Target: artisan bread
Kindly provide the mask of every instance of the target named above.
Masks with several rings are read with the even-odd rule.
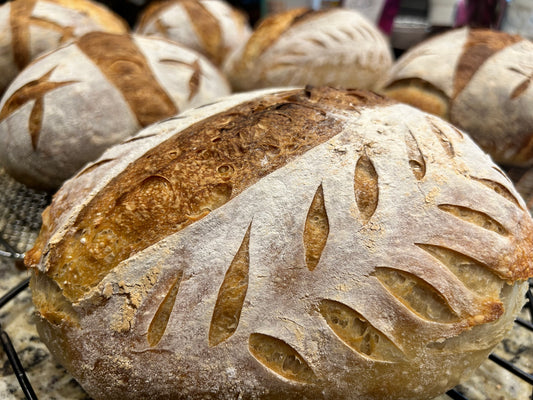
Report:
[[[188,111],[142,130],[137,136],[115,147],[63,185],[43,215],[43,228],[25,263],[32,270],[31,286],[40,335],[51,351],[95,399],[234,398],[267,399],[429,399],[456,385],[473,371],[505,335],[522,305],[532,269],[533,224],[522,200],[506,176],[469,137],[441,119],[366,91],[311,88],[303,89],[274,89],[233,95],[214,104]]]
[[[7,2],[0,7],[0,92],[1,94],[19,72],[40,54],[54,49],[86,33],[93,31],[103,31],[113,33],[127,33],[129,28],[124,20],[101,3],[85,0],[18,0]]]
[[[243,91],[261,88],[297,85],[330,85],[339,87],[372,89],[376,87],[378,81],[392,65],[392,57],[389,43],[375,25],[355,10],[338,8],[316,11],[303,8],[299,8],[275,14],[265,18],[253,32],[249,40],[231,54],[223,67],[235,91]]]
[[[408,51],[395,63],[382,87],[382,92],[391,97],[415,106],[446,119],[467,132],[499,164],[525,166],[533,164],[533,114],[533,88],[530,83],[533,72],[533,43],[525,38],[499,31],[480,29],[461,28],[430,38]]]
[[[232,51],[247,40],[252,31],[245,14],[225,1],[219,0],[166,0],[151,2],[141,14],[135,30],[138,34],[160,36],[183,44],[205,55],[216,65],[220,65]]]
[[[17,76],[0,101],[0,162],[10,175],[29,186],[49,190],[56,189],[66,179],[72,176],[85,164],[96,159],[107,148],[135,134],[143,127],[176,114],[185,109],[206,103],[230,93],[229,84],[220,71],[203,56],[178,44],[160,38],[92,32],[72,43],[35,60]]]

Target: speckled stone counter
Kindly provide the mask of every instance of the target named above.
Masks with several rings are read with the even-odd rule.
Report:
[[[38,398],[48,400],[88,400],[89,398],[71,376],[59,365],[52,358],[46,347],[40,340],[33,321],[34,313],[30,292],[27,288],[0,310],[0,323],[11,338]],[[30,248],[37,235],[40,224],[40,213],[49,200],[49,196],[31,191],[12,181],[0,168],[0,228],[1,238],[9,243],[16,252],[22,253]],[[472,377],[458,388],[469,400],[530,400],[533,387],[488,359]],[[515,323],[513,329],[504,341],[497,346],[493,352],[526,372],[533,372],[533,333]],[[21,400],[26,399],[5,355],[0,347],[0,399],[11,400]],[[0,297],[29,276],[27,271],[16,261],[0,256]],[[525,309],[522,316],[526,320],[532,320]],[[451,400],[446,394],[434,400]],[[8,250],[0,242],[0,250]]]

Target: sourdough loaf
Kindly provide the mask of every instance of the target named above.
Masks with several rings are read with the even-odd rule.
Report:
[[[264,19],[254,31],[248,41],[241,46],[230,55],[223,67],[235,91],[242,91],[260,88],[297,85],[331,85],[340,87],[372,89],[392,65],[392,57],[389,43],[376,26],[355,10],[337,8],[318,11],[301,8],[271,15]]]
[[[524,166],[533,164],[533,114],[531,110],[533,103],[533,88],[529,85],[533,74],[533,43],[525,38],[503,32],[480,29],[461,28],[431,38],[406,52],[394,65],[381,91],[389,96],[445,118],[471,135],[478,145],[490,154],[497,163]]]
[[[429,399],[447,390],[472,373],[507,332],[522,305],[532,268],[533,225],[528,211],[507,177],[470,138],[439,118],[364,91],[311,88],[242,93],[148,127],[133,138],[108,150],[101,158],[64,184],[44,213],[42,232],[24,261],[32,271],[31,286],[40,336],[54,355],[95,399],[234,398],[267,399]]]
[[[131,136],[147,125],[176,114],[182,110],[200,105],[228,94],[230,89],[226,79],[217,68],[204,57],[189,49],[161,38],[150,38],[139,35],[122,35],[99,32],[91,32],[72,43],[37,59],[21,72],[7,90],[0,103],[0,162],[9,174],[29,186],[45,189],[55,189],[66,179],[75,174],[85,163],[95,160],[108,147]]]
[[[219,0],[166,0],[151,2],[140,16],[135,31],[140,34],[160,36],[183,44],[205,55],[216,65],[220,65],[232,51],[247,40],[252,32],[245,14],[225,1]]]
[[[86,0],[18,0],[7,2],[0,7],[0,92],[1,94],[21,70],[40,54],[54,49],[86,33],[93,31],[103,31],[113,33],[128,33],[128,26],[124,20],[100,3]]]

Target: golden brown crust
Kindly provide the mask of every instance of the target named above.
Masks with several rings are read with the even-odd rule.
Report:
[[[147,22],[153,19],[155,15],[157,15],[165,10],[165,9],[173,4],[173,0],[161,0],[157,1],[152,1],[145,7],[140,15],[138,23],[138,27],[141,28],[145,26]]]
[[[335,135],[341,127],[327,113],[329,107],[352,109],[386,102],[382,97],[363,92],[349,91],[341,96],[335,90],[325,89],[296,90],[281,97],[274,96],[259,103],[250,102],[230,110],[224,115],[214,116],[194,125],[145,154],[142,159],[131,165],[94,198],[78,217],[74,229],[50,253],[53,265],[48,273],[64,291],[66,297],[73,302],[94,286],[121,261],[169,235],[201,219],[210,212],[226,203],[262,177],[281,167],[294,158]],[[55,201],[48,212],[50,217],[43,221],[43,237],[54,232],[54,227],[47,226],[47,222],[55,220],[54,214],[64,212],[60,203],[56,212]],[[28,264],[36,263],[43,250],[38,246],[28,252]],[[151,228],[156,223],[158,230]],[[38,244],[47,241],[39,239]],[[329,105],[322,106],[323,101]]]
[[[237,96],[183,114],[148,129],[129,142],[116,147],[64,186],[43,215],[43,230],[36,246],[27,256],[28,265],[36,268],[31,285],[39,314],[38,328],[45,342],[93,398],[170,398],[341,399],[428,399],[446,391],[483,360],[511,325],[524,299],[525,280],[532,275],[533,222],[507,178],[466,135],[439,119],[366,92],[308,88]],[[86,199],[78,191],[91,191]]]
[[[272,15],[265,18],[256,28],[247,43],[241,58],[243,64],[245,64],[254,60],[276,41],[282,34],[293,26],[297,21],[301,21],[305,16],[314,14],[315,12],[306,8],[297,8],[281,13]]]
[[[37,0],[30,0],[26,1],[22,0],[22,1],[11,2],[10,18],[10,22],[13,40],[12,39],[13,55],[15,63],[20,70],[31,61],[30,49],[29,24],[26,22],[29,18]]]
[[[146,126],[157,121],[175,114],[179,111],[172,100],[156,80],[146,59],[129,35],[117,35],[101,32],[92,32],[85,35],[78,40],[77,45],[95,64],[99,66],[104,75],[122,92],[127,102],[136,116],[141,126]]]
[[[37,25],[61,32],[61,36],[60,43],[64,43],[74,38],[73,26],[63,26],[41,18],[32,17],[32,13],[39,0],[18,0],[11,3],[10,18],[10,22],[12,34],[12,44],[14,60],[19,70],[21,70],[32,60],[31,47],[31,40],[29,31],[30,25]],[[49,0],[49,2],[58,4],[64,7],[72,9],[86,15],[90,18],[99,23],[102,28],[109,32],[118,33],[126,33],[128,29],[126,22],[103,6],[84,0]]]
[[[225,55],[224,53],[221,29],[218,20],[206,9],[202,3],[196,0],[180,0],[178,4],[181,4],[189,16],[197,35],[201,41],[208,57],[218,66],[221,62]]]
[[[492,30],[480,29],[471,29],[468,36],[468,40],[465,44],[455,72],[454,85],[454,93],[452,98],[456,98],[470,81],[473,76],[489,57],[508,46],[523,40],[522,36],[508,34],[504,32],[500,32],[496,33]]]
[[[83,0],[47,0],[68,8],[72,8],[77,10],[81,13],[88,16],[99,23],[103,28],[104,26],[106,32],[115,33],[127,33],[129,29],[127,22],[121,18],[121,17],[99,2]]]
[[[449,100],[445,93],[441,90],[420,78],[408,78],[394,81],[382,89],[382,93],[400,102],[405,103],[445,119],[449,119]]]

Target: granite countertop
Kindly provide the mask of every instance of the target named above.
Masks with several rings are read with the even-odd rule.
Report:
[[[80,400],[89,398],[75,381],[51,356],[46,347],[40,340],[34,325],[34,310],[29,289],[25,289],[0,310],[0,324],[9,335],[25,369],[38,399],[57,400]],[[13,246],[16,252],[22,253],[28,250],[37,236],[40,225],[40,214],[50,199],[48,195],[32,191],[15,182],[0,168],[0,228],[1,238]],[[530,400],[533,387],[488,359],[459,389],[470,400]],[[511,333],[495,348],[494,353],[528,373],[533,371],[533,332],[515,323]],[[0,297],[30,276],[19,261],[0,256]],[[0,349],[0,398],[7,400],[24,400],[25,398],[4,352]],[[533,173],[529,179],[523,171],[513,171],[520,190],[533,192]],[[525,308],[522,313],[523,320],[531,321],[529,309]],[[443,395],[434,400],[451,400],[447,395]],[[7,250],[0,242],[0,250]]]

